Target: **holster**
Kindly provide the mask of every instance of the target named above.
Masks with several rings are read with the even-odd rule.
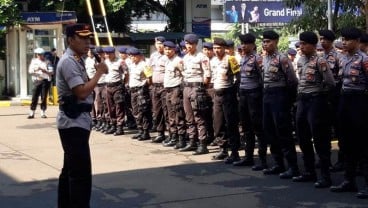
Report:
[[[92,106],[91,104],[83,103],[78,103],[77,100],[76,96],[72,95],[68,96],[63,96],[61,100],[61,104],[59,106],[60,111],[63,111],[67,117],[74,119],[78,117],[79,117],[82,112],[91,112],[92,108]]]

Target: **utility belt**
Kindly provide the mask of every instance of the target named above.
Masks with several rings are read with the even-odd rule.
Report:
[[[109,87],[116,87],[122,85],[122,82],[120,81],[116,82],[110,83],[106,83],[106,86]]]
[[[318,97],[327,96],[327,93],[323,92],[313,92],[311,93],[298,93],[297,98],[298,100],[302,99],[302,100],[315,98]]]
[[[164,87],[163,83],[152,83],[152,86],[156,88],[163,88]]]
[[[215,95],[218,96],[224,96],[225,94],[229,94],[234,92],[234,87],[228,87],[230,88],[215,89]]]
[[[176,85],[178,86],[171,87],[167,87],[165,88],[167,92],[171,92],[176,89],[180,88],[180,85]]]
[[[63,111],[67,117],[74,119],[78,117],[83,112],[91,112],[92,110],[92,104],[82,103],[77,103],[77,99],[76,97],[72,95],[73,96],[63,96],[62,99],[62,104],[59,105],[60,112],[61,111]]]
[[[133,93],[137,92],[142,89],[143,89],[143,86],[138,86],[140,87],[130,87],[130,92]]]
[[[262,88],[260,87],[256,87],[258,88],[248,89],[241,89],[238,91],[242,94],[254,93],[258,92],[262,92]]]
[[[286,92],[287,88],[286,86],[281,86],[283,87],[267,87],[263,89],[263,92],[268,94],[272,94],[284,91]]]
[[[184,87],[204,87],[205,86],[203,82],[184,82]]]

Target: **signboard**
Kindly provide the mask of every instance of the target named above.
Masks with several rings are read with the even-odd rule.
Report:
[[[283,1],[252,1],[232,0],[228,0],[225,4],[225,10],[226,22],[233,23],[285,23],[290,22],[294,18],[300,17],[303,13],[302,7],[296,8],[294,9],[286,7]]]
[[[26,22],[28,24],[47,24],[64,23],[62,24],[75,23],[77,20],[76,13],[73,11],[69,11],[67,12],[21,12],[21,16],[22,20]]]
[[[192,32],[203,37],[210,37],[211,35],[211,0],[192,0]]]

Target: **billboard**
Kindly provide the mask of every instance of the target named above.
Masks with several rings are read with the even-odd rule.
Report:
[[[74,23],[77,21],[76,12],[72,11],[68,11],[66,12],[21,12],[21,16],[22,20],[26,22],[28,24],[44,24],[59,23],[63,23],[65,24],[70,23]]]
[[[192,32],[199,35],[203,37],[210,37],[211,35],[211,0],[192,0]]]
[[[290,22],[294,18],[300,17],[303,13],[302,7],[296,8],[294,9],[286,7],[283,1],[253,1],[231,0],[227,0],[225,4],[225,16],[226,22],[233,23],[285,23]]]

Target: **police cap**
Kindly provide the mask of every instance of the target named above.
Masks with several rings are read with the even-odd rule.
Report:
[[[155,42],[161,42],[162,43],[166,41],[165,37],[161,36],[157,36],[156,38],[155,36]]]
[[[226,46],[229,47],[234,47],[234,41],[232,40],[226,40]]]
[[[95,45],[91,44],[89,45],[89,49],[93,50],[94,48],[95,50]]]
[[[128,54],[133,55],[140,55],[141,53],[138,48],[132,47],[128,49],[127,52]]]
[[[362,31],[360,29],[353,27],[346,27],[341,29],[341,36],[348,40],[357,39],[359,39],[361,37]]]
[[[190,44],[197,44],[199,39],[197,35],[195,34],[186,34],[184,37],[184,41],[188,42]]]
[[[213,45],[217,45],[225,47],[229,45],[227,43],[223,38],[215,37],[213,43]]]
[[[166,41],[164,42],[163,43],[164,47],[168,47],[174,49],[176,48],[176,44],[175,44],[171,41]]]
[[[297,51],[295,49],[289,48],[287,52],[289,55],[296,55],[297,53]]]
[[[103,52],[108,53],[115,53],[115,48],[111,46],[106,46],[108,47],[103,47]]]
[[[300,48],[300,42],[299,41],[294,44],[296,48]]]
[[[332,41],[334,41],[336,38],[335,34],[330,30],[320,30],[319,33],[319,35],[323,37],[325,39]]]
[[[209,42],[204,42],[203,44],[203,48],[212,49],[213,49],[213,43]]]
[[[307,43],[312,44],[314,45],[318,43],[318,39],[317,35],[313,32],[309,31],[306,31],[299,34],[299,40],[302,41],[306,42]]]
[[[249,33],[248,33],[244,35],[239,35],[239,38],[242,44],[254,44],[256,40],[255,36]]]
[[[266,39],[275,40],[279,39],[279,33],[278,35],[275,31],[271,30],[266,30],[268,31],[264,31],[263,34],[263,39]]]
[[[95,49],[97,53],[104,53],[103,48],[101,46],[97,46]]]
[[[90,26],[86,24],[78,23],[74,23],[76,24],[71,24],[66,26],[65,35],[68,37],[73,37],[71,36],[77,35],[83,37],[89,37],[93,35],[93,34],[90,29]]]

